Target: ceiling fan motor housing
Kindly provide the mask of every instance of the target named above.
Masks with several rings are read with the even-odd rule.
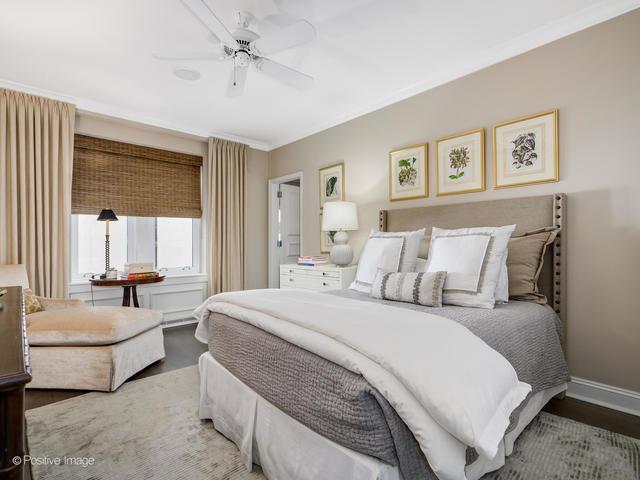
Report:
[[[241,28],[238,28],[233,35],[237,42],[240,48],[236,50],[225,45],[224,47],[225,53],[229,56],[233,56],[237,67],[248,67],[254,57],[251,51],[250,43],[259,38],[257,34],[249,30]]]

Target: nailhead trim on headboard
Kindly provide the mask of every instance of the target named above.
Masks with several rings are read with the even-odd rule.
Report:
[[[553,225],[560,228],[553,245],[553,307],[555,311],[561,318],[564,322],[565,316],[566,302],[563,301],[563,293],[564,289],[562,273],[563,271],[564,258],[562,250],[563,239],[566,233],[564,221],[566,206],[566,194],[554,194],[554,212]]]
[[[388,231],[387,230],[387,211],[385,210],[380,210],[379,213],[379,222],[378,227],[379,231],[384,232]]]

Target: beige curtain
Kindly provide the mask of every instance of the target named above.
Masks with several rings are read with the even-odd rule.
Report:
[[[209,293],[213,294],[226,291],[240,290],[244,288],[244,204],[246,176],[247,150],[246,145],[210,137],[208,145],[208,155],[205,164],[206,192],[205,217],[207,237],[207,264],[209,275]]]
[[[31,287],[37,295],[49,297],[61,297],[67,294],[69,275],[69,225],[71,210],[71,185],[75,107],[70,104],[0,88],[0,264],[25,264]]]

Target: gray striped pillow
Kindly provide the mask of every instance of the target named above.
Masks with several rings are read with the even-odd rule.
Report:
[[[371,296],[375,298],[419,304],[427,306],[438,307],[442,307],[442,292],[446,276],[446,271],[430,272],[392,272],[386,273],[379,269],[371,290]]]

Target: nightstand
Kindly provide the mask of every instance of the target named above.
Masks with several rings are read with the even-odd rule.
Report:
[[[280,288],[284,289],[289,288],[300,288],[321,291],[325,290],[344,289],[348,288],[355,278],[357,265],[353,265],[344,267],[339,267],[335,265],[311,266],[302,266],[295,264],[284,264],[280,266]]]

